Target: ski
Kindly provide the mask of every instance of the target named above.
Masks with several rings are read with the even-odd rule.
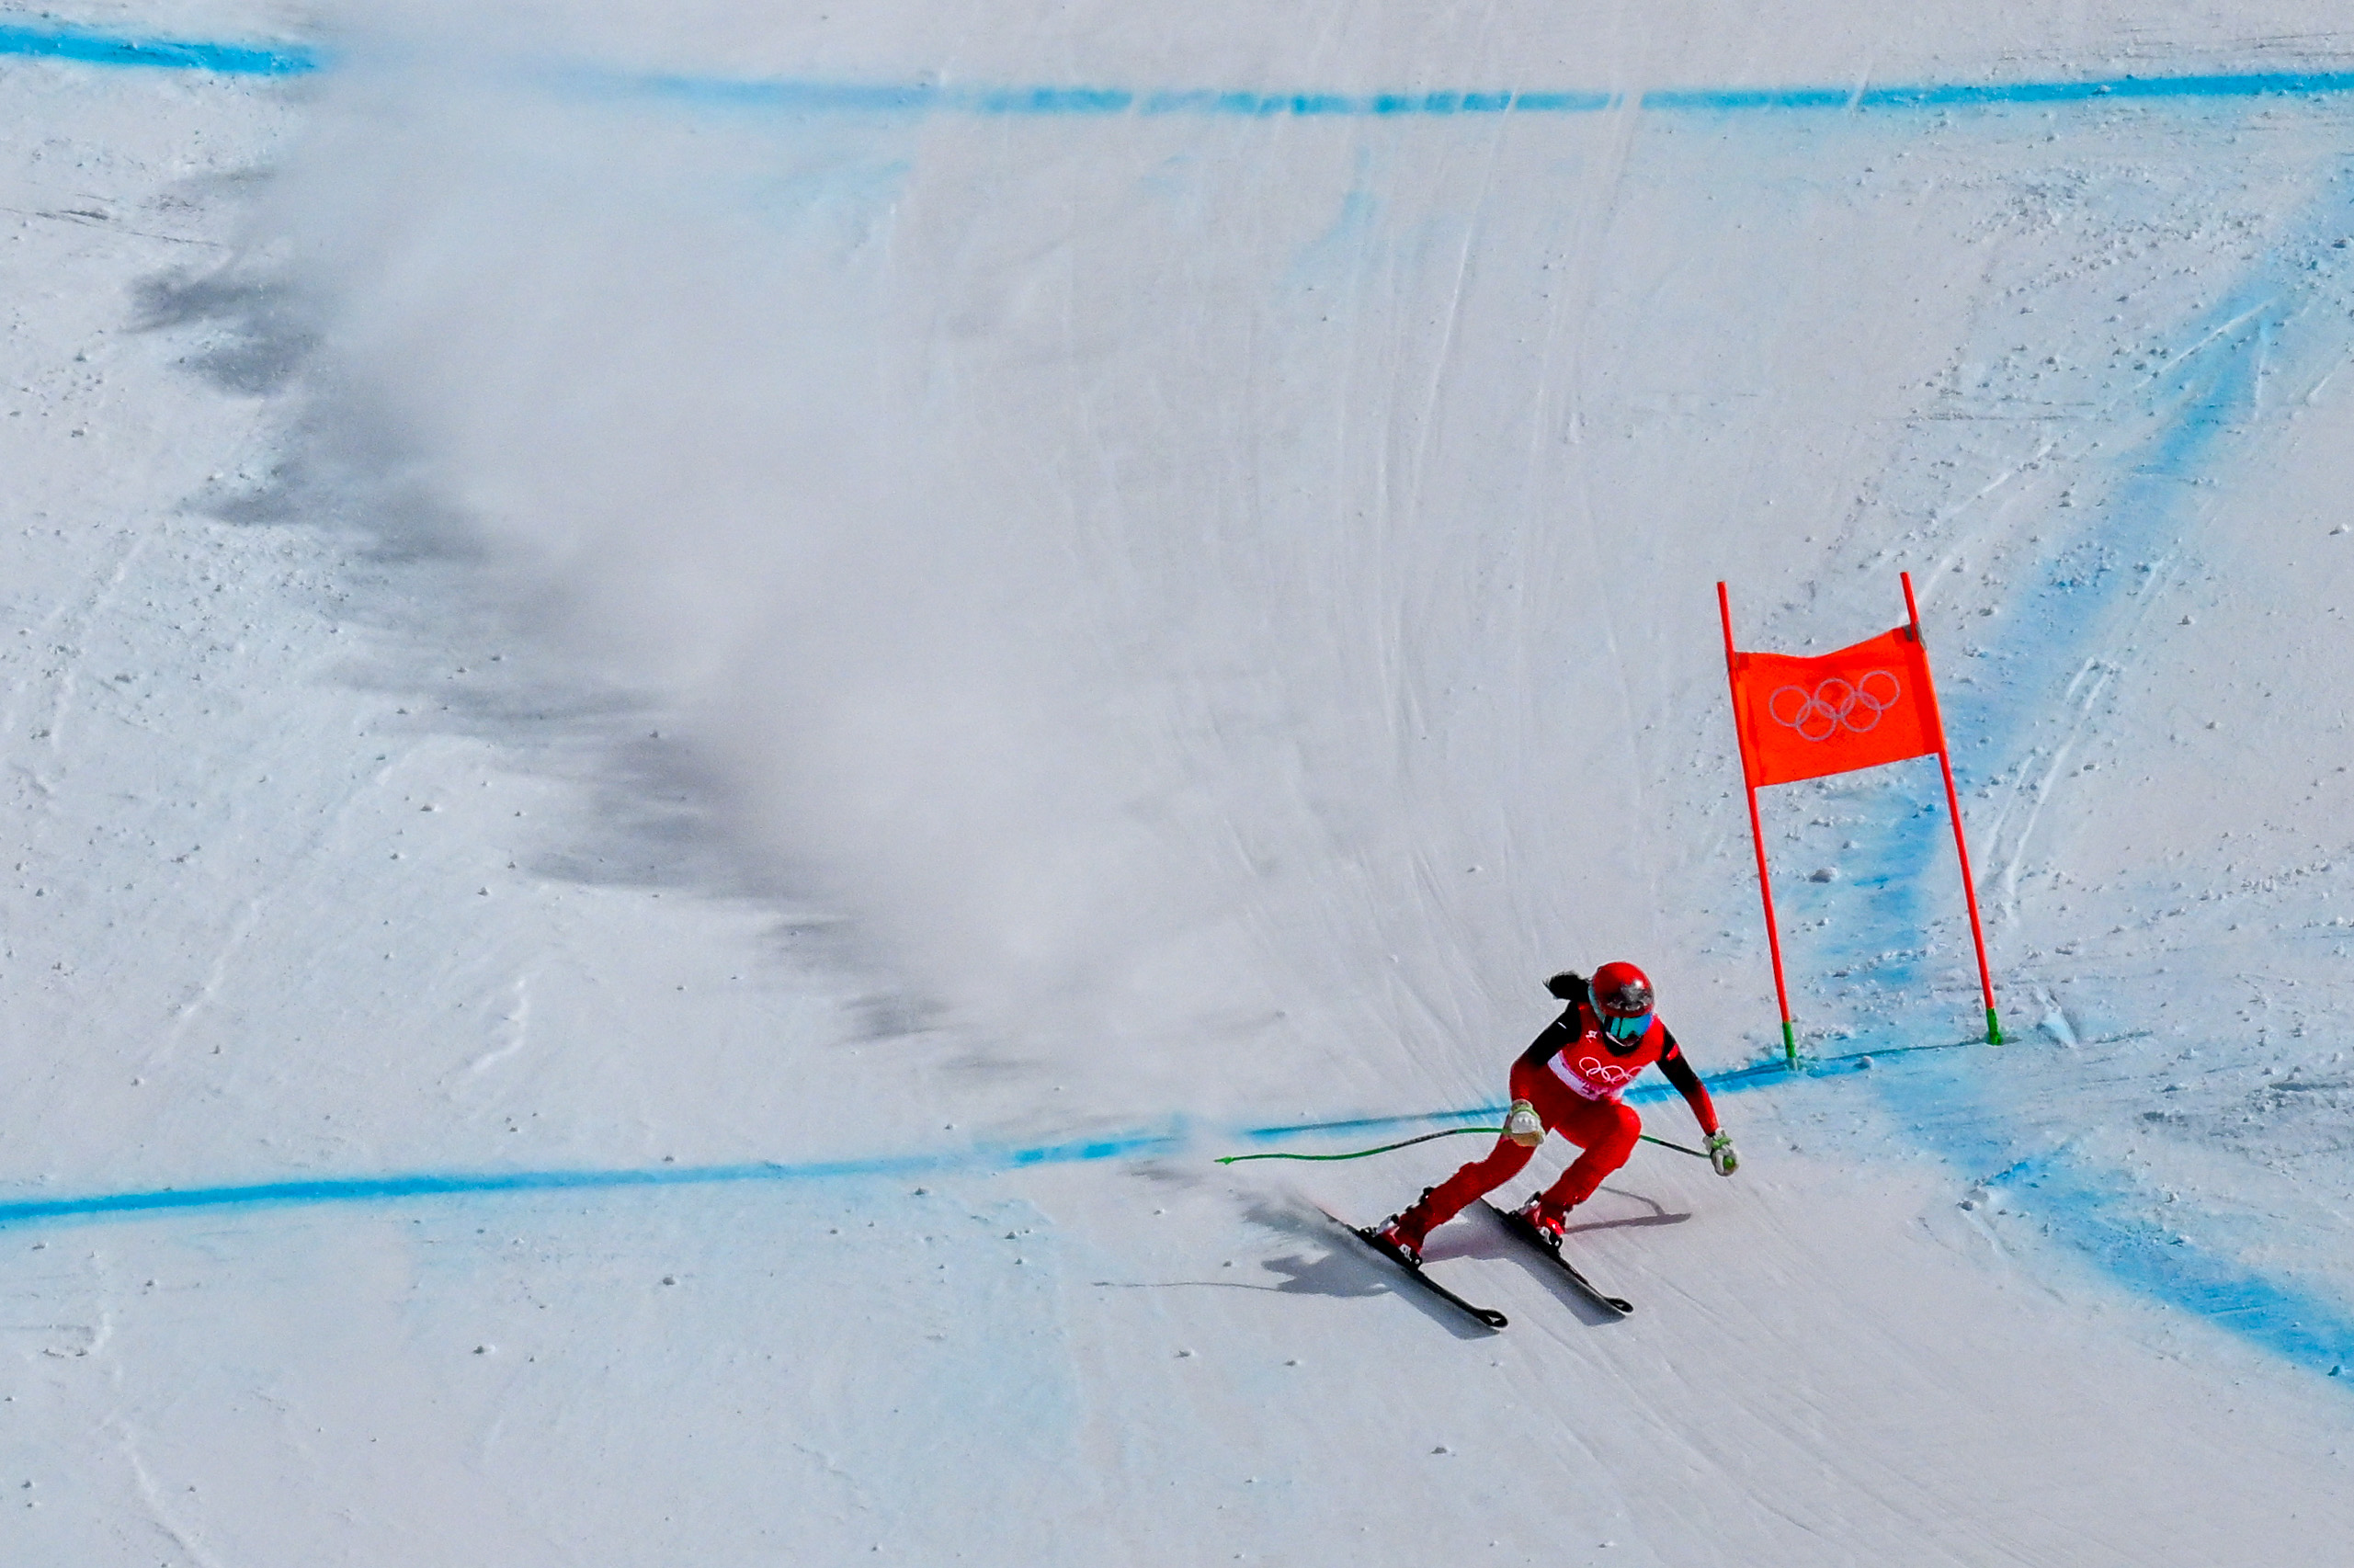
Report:
[[[1596,1304],[1622,1316],[1630,1314],[1634,1311],[1632,1303],[1625,1299],[1606,1294],[1564,1256],[1557,1244],[1541,1235],[1531,1224],[1516,1212],[1506,1210],[1483,1199],[1483,1203],[1502,1223],[1506,1230],[1543,1253],[1563,1271],[1580,1292]]]
[[[1379,1239],[1372,1230],[1353,1225],[1329,1210],[1319,1209],[1326,1217],[1372,1250],[1394,1263],[1427,1289],[1461,1311],[1489,1330],[1500,1330],[1507,1326],[1508,1320],[1503,1312],[1476,1305],[1427,1275],[1423,1267]]]

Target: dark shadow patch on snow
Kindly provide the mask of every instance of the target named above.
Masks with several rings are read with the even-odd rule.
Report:
[[[1311,1251],[1266,1259],[1261,1266],[1285,1278],[1279,1286],[1257,1288],[1282,1294],[1302,1294],[1352,1300],[1392,1293],[1461,1340],[1487,1339],[1493,1331],[1479,1325],[1405,1276],[1404,1269],[1344,1234],[1340,1223],[1303,1200],[1268,1199],[1254,1203],[1245,1211],[1247,1220],[1300,1242]],[[1461,1281],[1439,1280],[1452,1288]]]
[[[131,330],[188,337],[187,368],[208,383],[235,395],[285,399],[280,454],[266,473],[217,482],[188,500],[189,510],[231,525],[305,528],[331,537],[345,556],[337,580],[312,587],[319,612],[364,638],[337,675],[348,687],[391,699],[388,735],[461,735],[489,744],[514,771],[566,783],[583,807],[567,820],[536,824],[537,844],[517,851],[518,869],[552,881],[753,903],[773,914],[758,945],[780,967],[852,977],[872,988],[852,1006],[851,1041],[934,1035],[941,1024],[938,1000],[889,980],[861,929],[831,908],[813,872],[741,831],[717,774],[684,736],[672,703],[656,684],[631,679],[607,651],[567,648],[553,632],[564,608],[494,548],[492,531],[438,484],[421,442],[394,411],[321,364],[321,309],[290,269],[243,256],[210,270],[163,272],[137,286]]]
[[[1381,1260],[1359,1249],[1347,1250],[1345,1238],[1336,1238],[1334,1250],[1318,1259],[1294,1254],[1266,1260],[1263,1267],[1283,1277],[1282,1284],[1257,1288],[1288,1294],[1310,1294],[1342,1299],[1353,1299],[1381,1295],[1390,1288],[1379,1271],[1385,1267]],[[1410,1288],[1412,1281],[1401,1281]]]
[[[1570,1234],[1628,1228],[1641,1228],[1682,1223],[1693,1218],[1691,1211],[1676,1211],[1646,1195],[1619,1187],[1605,1185],[1598,1189],[1599,1193],[1624,1199],[1646,1207],[1651,1212],[1608,1219],[1589,1219],[1565,1227],[1565,1233]],[[1581,1212],[1590,1210],[1590,1205],[1581,1207]]]
[[[321,334],[301,291],[289,279],[247,274],[233,267],[207,273],[170,273],[145,280],[134,290],[138,311],[130,327],[136,332],[206,329],[212,341],[188,355],[186,364],[221,389],[246,396],[266,397],[287,391],[319,345]]]
[[[1641,1228],[1682,1223],[1693,1218],[1692,1212],[1687,1211],[1591,1221],[1569,1225],[1564,1228],[1564,1233],[1569,1235],[1626,1228]]]
[[[1166,1290],[1208,1289],[1235,1290],[1268,1293],[1280,1293],[1291,1287],[1253,1284],[1245,1281],[1205,1280],[1136,1281],[1097,1280],[1091,1283],[1097,1289],[1159,1290]],[[1268,1266],[1280,1270],[1279,1265],[1298,1261],[1287,1259],[1271,1261]]]
[[[1596,1327],[1625,1321],[1621,1314],[1600,1306],[1576,1289],[1558,1267],[1534,1253],[1527,1244],[1501,1234],[1474,1256],[1505,1257],[1536,1279],[1583,1324]],[[1586,1271],[1581,1261],[1581,1272]]]

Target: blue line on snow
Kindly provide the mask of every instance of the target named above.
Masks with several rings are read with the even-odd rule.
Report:
[[[2342,1365],[2354,1358],[2354,1320],[2340,1304],[2306,1290],[2250,1273],[2235,1262],[2204,1250],[2189,1238],[2128,1210],[2147,1199],[2121,1176],[2087,1168],[2064,1149],[2056,1154],[2023,1162],[1988,1184],[2010,1193],[2032,1192],[2024,1205],[2039,1214],[2056,1212],[2066,1220],[2065,1239],[2092,1256],[2107,1273],[2140,1293],[2189,1312],[2291,1361],[2319,1369]]]
[[[51,1199],[23,1199],[0,1203],[0,1224],[252,1207],[379,1203],[465,1195],[809,1181],[964,1170],[984,1171],[1124,1157],[1174,1151],[1187,1141],[1174,1127],[1018,1149],[991,1149],[790,1164],[765,1162],[721,1165],[491,1172],[421,1173],[124,1192]]]
[[[2062,104],[2156,98],[2230,99],[2274,96],[2337,95],[2354,90],[2354,72],[2282,72],[2184,76],[2127,77],[2080,81],[1916,85],[1857,88],[1655,89],[1641,96],[1642,108],[1665,111],[1739,111],[1767,109],[1918,108]]]
[[[1187,89],[1141,90],[1075,85],[954,86],[930,83],[864,84],[788,78],[760,79],[597,73],[576,77],[619,90],[697,103],[824,112],[947,112],[1003,116],[1211,115],[1245,117],[1370,117],[1592,113],[1617,108],[1628,100],[1620,93],[1571,89],[1350,93]],[[1652,89],[1634,98],[1638,107],[1660,112],[1922,108],[2063,104],[2131,100],[2335,95],[2354,91],[2354,72],[2272,72],[2064,81],[1868,86]],[[146,40],[82,31],[0,27],[0,55],[55,59],[97,65],[187,69],[234,74],[296,75],[321,70],[328,62],[322,52],[301,45],[258,46],[197,40]]]
[[[268,47],[199,41],[150,40],[76,31],[52,31],[0,26],[0,55],[55,59],[87,64],[194,70],[233,74],[294,75],[319,70],[321,58],[302,46]]]
[[[768,1162],[703,1166],[412,1174],[172,1188],[0,1202],[0,1225],[188,1210],[274,1206],[375,1203],[476,1194],[795,1182],[961,1171],[984,1174],[1052,1165],[1101,1161],[1181,1153],[1195,1142],[1181,1122],[1164,1126],[1024,1147],[983,1146],[968,1150],[791,1164]],[[1498,1117],[1501,1106],[1238,1131],[1229,1136],[1257,1142],[1282,1136]],[[1785,1075],[1779,1062],[1723,1074],[1707,1081],[1719,1095],[1764,1085]],[[1646,1084],[1628,1097],[1649,1100],[1668,1093],[1665,1085]]]
[[[555,81],[609,97],[648,97],[707,108],[768,109],[807,113],[949,113],[1004,117],[1219,116],[1253,119],[1587,113],[1607,109],[1621,102],[1618,95],[1596,92],[1271,93],[1203,89],[1140,91],[1112,87],[953,85],[935,83],[850,83],[797,78],[752,79],[675,74],[643,75],[601,71],[564,71]]]
[[[2142,390],[2142,413],[2156,426],[2116,459],[2120,479],[2106,508],[2087,509],[2085,530],[2045,560],[2043,574],[2025,597],[2043,614],[2019,613],[2017,622],[2047,628],[2040,639],[2019,646],[1992,702],[1950,696],[1945,709],[1962,771],[1970,771],[1968,740],[1988,740],[2018,765],[2030,726],[2111,631],[2110,611],[2145,589],[2125,563],[2166,555],[2168,542],[2195,521],[2201,503],[2200,473],[2229,454],[2229,437],[2261,417],[2260,382],[2299,362],[2314,369],[2336,365],[2347,353],[2348,286],[2337,247],[2354,222],[2354,179],[2339,175],[2278,248],[2182,335]],[[2354,1322],[2341,1307],[2172,1235],[2145,1217],[2154,1199],[2124,1172],[2095,1173],[2068,1153],[2020,1160],[2020,1136],[2002,1081],[1962,1071],[1884,1085],[1883,1094],[1898,1109],[1947,1113],[1924,1119],[1915,1129],[1957,1165],[1983,1170],[2012,1165],[1999,1181],[2030,1170],[2043,1192],[2035,1208],[2054,1233],[2132,1291],[2201,1318],[2301,1366],[2329,1366],[2354,1359]],[[1889,829],[1888,917],[1901,926],[1925,926],[1924,897],[1955,897],[1949,839],[1929,814],[1915,813]],[[1882,965],[1862,957],[1853,966],[1892,984],[1926,990],[1926,963],[1918,954]]]
[[[1507,114],[1589,114],[1620,108],[1631,100],[1621,93],[1577,89],[1347,93],[1056,86],[955,86],[930,83],[859,84],[793,78],[751,79],[683,75],[644,76],[600,74],[574,78],[616,94],[644,94],[708,106],[765,108],[810,112],[941,112],[1018,117],[1204,115],[1265,119],[1279,117],[1437,117]],[[2331,95],[2354,91],[2354,73],[2271,73],[2066,82],[1915,85],[1858,88],[1822,87],[1653,89],[1632,99],[1639,108],[1666,113],[1842,109],[1910,109],[2180,98],[2203,99]]]
[[[1231,1137],[1259,1142],[1304,1134],[1372,1131],[1436,1123],[1497,1119],[1507,1113],[1509,1106],[1495,1104],[1452,1110],[1281,1125],[1235,1131]],[[1703,1077],[1706,1085],[1714,1097],[1768,1085],[1795,1075],[1780,1059]],[[1646,1104],[1672,1097],[1676,1092],[1664,1082],[1647,1079],[1623,1096],[1630,1102]],[[1856,1057],[1809,1062],[1804,1076],[1855,1070]]]

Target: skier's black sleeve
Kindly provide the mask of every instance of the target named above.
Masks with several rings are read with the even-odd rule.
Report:
[[[1680,1051],[1672,1034],[1662,1026],[1665,1041],[1659,1065],[1663,1074],[1684,1098],[1691,1109],[1704,1134],[1714,1134],[1720,1128],[1707,1089]]]
[[[1545,988],[1554,996],[1567,1004],[1563,1015],[1539,1035],[1522,1055],[1521,1062],[1532,1067],[1541,1067],[1554,1054],[1576,1038],[1580,1032],[1579,1006],[1589,999],[1587,978],[1574,971],[1564,971],[1548,978]]]
[[[1541,1032],[1523,1053],[1520,1062],[1531,1067],[1541,1067],[1557,1052],[1578,1038],[1580,1028],[1576,1006],[1573,1006]]]

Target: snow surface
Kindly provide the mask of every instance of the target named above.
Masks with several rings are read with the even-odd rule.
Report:
[[[288,6],[190,0],[0,16],[0,701],[12,874],[0,884],[0,1504],[9,1564],[837,1562],[2332,1563],[2343,1561],[2354,1408],[2348,792],[2354,34],[2316,4],[1860,6]],[[1474,1218],[1433,1237],[1434,1269],[1513,1323],[1479,1335],[1335,1232],[1313,1204],[1372,1220],[1481,1147],[1470,1137],[1345,1165],[1211,1164],[1222,1152],[1336,1152],[1477,1119],[1549,1008],[1541,975],[1623,955],[1646,964],[1746,1154],[1735,1179],[1647,1144],[1583,1214],[1574,1245],[1638,1313],[1606,1323]],[[1941,679],[2010,1045],[1975,1046],[1976,983],[1936,769],[1926,762],[1768,792],[1766,814],[1808,1073],[1771,1071],[1779,1045],[1711,593],[1726,579],[1745,646],[1826,650],[1894,625],[1913,573]],[[125,68],[123,40],[229,46]]]

